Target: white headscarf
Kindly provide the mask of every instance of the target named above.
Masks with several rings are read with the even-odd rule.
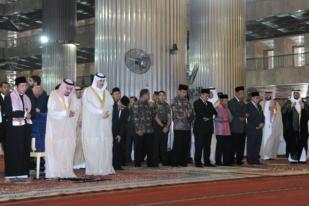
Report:
[[[295,99],[294,97],[294,93],[296,92],[300,93],[300,91],[292,91],[290,101],[295,104],[295,107],[297,111],[301,111],[301,104],[302,100],[301,95],[300,95],[299,99]]]
[[[271,96],[270,102],[271,100],[272,102],[275,98],[275,92],[270,90],[266,90],[268,91],[264,91],[264,93],[263,100],[266,101],[268,101],[266,99],[266,95],[267,93],[271,93],[270,97]]]
[[[208,101],[212,103],[213,104],[215,104],[219,99],[218,94],[216,88],[212,87],[210,88],[209,89],[211,93],[212,91],[213,97],[208,99]]]
[[[59,89],[58,89],[60,94],[63,96],[66,96],[64,95],[65,93],[66,87],[67,85],[73,88],[70,94],[69,95],[70,97],[74,95],[75,95],[74,83],[75,82],[69,79],[64,79],[59,87]]]
[[[107,85],[106,76],[101,73],[96,73],[93,80],[92,85],[92,87],[96,89],[101,95],[107,87]],[[100,80],[104,80],[104,84],[102,88],[98,88],[97,86],[97,82]]]

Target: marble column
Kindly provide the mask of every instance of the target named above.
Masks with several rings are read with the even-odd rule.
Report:
[[[76,0],[43,0],[43,36],[49,40],[42,45],[42,83],[44,88],[49,92],[58,84],[65,78],[69,78],[75,81],[76,79],[76,47],[75,43],[76,29]]]
[[[199,65],[199,70],[192,87],[207,87],[214,86],[219,91],[232,95],[235,86],[245,84],[245,30],[245,0],[189,0],[190,24],[190,54],[189,56],[190,68],[194,68],[194,65]]]

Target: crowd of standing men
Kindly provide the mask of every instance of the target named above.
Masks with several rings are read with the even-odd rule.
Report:
[[[246,160],[248,164],[261,164],[260,159],[268,160],[276,158],[281,135],[286,140],[286,154],[290,163],[305,163],[307,158],[309,106],[301,99],[299,91],[293,91],[290,99],[281,107],[274,98],[272,92],[266,92],[262,101],[258,92],[250,92],[250,100],[245,103],[245,88],[241,86],[236,87],[234,96],[230,101],[228,95],[216,92],[214,88],[201,89],[199,98],[192,103],[188,95],[188,85],[179,85],[177,96],[168,104],[166,100],[166,91],[156,91],[151,99],[149,89],[141,89],[139,98],[122,96],[120,88],[112,88],[111,95],[107,89],[106,77],[98,72],[94,77],[92,85],[84,89],[75,86],[73,80],[65,79],[49,95],[40,87],[41,79],[37,76],[33,76],[27,81],[25,77],[16,78],[14,88],[11,93],[8,82],[2,82],[0,86],[1,97],[0,136],[4,152],[5,164],[5,175],[6,179],[19,178],[28,178],[31,160],[29,153],[33,150],[46,152],[45,165],[45,173],[47,178],[67,178],[76,177],[73,169],[86,168],[86,175],[104,175],[113,174],[114,170],[122,170],[124,166],[134,162],[134,167],[141,167],[143,162],[147,160],[147,167],[158,167],[160,163],[165,166],[180,166],[185,167],[192,161],[190,152],[194,147],[194,163],[196,167],[203,167],[242,165],[246,148]],[[31,145],[31,137],[36,138],[35,145]],[[193,136],[195,145],[191,145]],[[172,141],[172,147],[167,146]]]

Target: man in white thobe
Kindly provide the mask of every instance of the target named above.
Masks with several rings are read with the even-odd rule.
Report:
[[[45,143],[46,159],[45,163],[46,169],[46,178],[70,178],[75,177],[73,170],[73,161],[75,149],[76,141],[76,130],[74,122],[75,109],[74,85],[74,81],[67,79],[65,79],[57,90],[52,91],[49,98],[48,103],[47,123],[46,130]]]
[[[75,119],[76,137],[76,145],[74,159],[74,169],[84,169],[85,167],[84,153],[83,153],[81,137],[82,115],[81,117],[82,105],[82,93],[83,91],[81,87],[77,86],[76,88],[75,86],[76,107],[74,119]]]
[[[262,159],[266,160],[275,159],[277,156],[279,148],[280,140],[283,134],[283,126],[282,121],[281,108],[278,102],[274,100],[273,94],[271,91],[267,91],[264,96],[264,100],[260,102],[265,118],[265,124],[263,130],[263,134],[262,145],[260,155]]]
[[[212,103],[215,109],[216,109],[216,107],[220,104],[220,100],[218,96],[218,94],[216,88],[212,87],[208,89],[210,90],[210,96],[208,100],[208,101]],[[212,135],[211,146],[211,150],[210,159],[212,163],[215,163],[215,157],[216,147],[217,141],[215,133]]]
[[[112,123],[112,116],[113,106],[114,102],[112,97],[106,89],[107,85],[106,78],[103,74],[97,73],[94,77],[93,82],[91,86],[85,89],[83,98],[82,121],[82,141],[84,154],[85,158],[86,168],[86,175],[108,175],[114,173],[114,169],[112,165],[112,150],[113,146]]]

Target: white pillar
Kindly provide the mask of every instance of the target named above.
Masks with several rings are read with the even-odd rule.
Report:
[[[42,45],[42,80],[43,88],[48,92],[54,89],[57,84],[61,83],[63,79],[68,78],[74,81],[76,80],[76,47],[75,42],[77,18],[76,15],[76,0],[43,0],[43,35],[47,37],[48,41],[47,43]]]
[[[191,0],[189,4],[190,6],[190,67],[192,68],[195,64],[199,64],[199,70],[195,81],[193,85],[197,87],[208,87],[213,86],[217,88],[217,90],[232,95],[234,90],[234,87],[245,84],[245,10],[245,0]]]
[[[95,45],[95,71],[104,73],[108,79],[109,89],[116,86],[120,88],[125,95],[133,95],[137,96],[141,88],[148,88],[152,92],[156,90],[166,90],[169,99],[174,96],[177,89],[178,83],[186,83],[186,43],[187,21],[187,9],[186,0],[149,0],[145,1],[137,0],[96,0],[96,22]],[[133,48],[142,49],[151,56],[151,68],[146,74],[136,74],[130,71],[126,66],[124,61],[126,52]],[[178,51],[173,55],[169,54],[169,50],[174,42],[178,45]]]

